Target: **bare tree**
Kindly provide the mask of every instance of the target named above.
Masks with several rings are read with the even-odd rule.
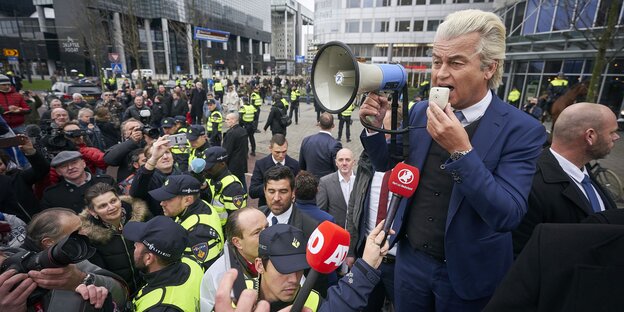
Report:
[[[138,2],[135,0],[126,0],[122,6],[124,13],[121,18],[121,27],[124,40],[124,45],[134,64],[139,75],[136,83],[138,87],[142,89],[142,79],[140,57],[140,32],[139,34],[140,21],[136,14],[138,11]],[[132,73],[132,69],[128,68],[128,72]]]
[[[586,100],[590,102],[597,102],[597,98],[600,87],[601,79],[606,67],[610,63],[618,56],[620,55],[624,47],[621,43],[621,34],[616,33],[615,29],[617,24],[618,17],[622,4],[621,0],[602,0],[598,6],[596,14],[598,18],[594,22],[594,15],[586,14],[590,7],[596,1],[584,0],[559,0],[563,2],[563,6],[573,30],[581,34],[586,40],[585,42],[597,51],[594,61],[591,77]],[[612,54],[608,55],[608,50],[613,50]],[[618,40],[620,47],[617,46]]]
[[[108,51],[109,43],[109,37],[106,30],[106,15],[95,6],[95,1],[91,0],[87,0],[84,4],[84,6],[80,6],[79,11],[75,13],[74,26],[82,37],[82,42],[84,42],[86,54],[96,68],[96,75],[101,78],[101,69],[103,64],[105,64],[105,58]]]

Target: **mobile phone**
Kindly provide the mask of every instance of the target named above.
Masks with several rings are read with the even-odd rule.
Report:
[[[178,146],[185,145],[187,144],[187,140],[186,133],[178,133],[180,134],[171,135],[168,137],[170,142],[170,145],[173,146]]]
[[[5,138],[0,138],[0,148],[4,148],[22,145],[27,143],[28,139],[27,137],[23,136],[19,135],[21,136],[17,136]]]
[[[446,106],[448,102],[449,98],[450,89],[445,87],[431,87],[429,97],[429,101],[433,102],[436,104],[443,110]]]

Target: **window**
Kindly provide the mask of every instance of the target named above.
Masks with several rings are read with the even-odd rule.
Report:
[[[374,1],[372,0],[363,0],[362,3],[362,7],[365,8],[369,8],[373,7]]]
[[[410,22],[412,22],[408,20],[406,21],[396,21],[395,27],[395,31],[400,32],[406,32],[410,31]]]
[[[372,25],[373,26],[372,20],[368,19],[364,19],[361,23],[361,32],[364,33],[368,33],[373,32],[373,31]]]
[[[361,3],[361,0],[347,0],[347,8],[359,8]]]
[[[437,28],[441,22],[441,20],[429,20],[427,23],[427,31],[436,31],[437,29]]]
[[[387,21],[375,21],[374,31],[377,32],[388,32],[389,30],[389,21],[385,20]]]
[[[411,6],[412,4],[412,0],[398,0],[398,5],[401,6]]]
[[[376,0],[376,7],[386,7],[391,6],[391,0]]]
[[[469,0],[453,0],[453,3],[461,4],[462,3],[469,3]]]
[[[416,0],[415,3],[417,5],[426,5],[426,0]]]
[[[360,31],[360,24],[359,20],[346,20],[345,25],[345,32],[348,33],[359,33]]]
[[[413,27],[412,31],[423,31],[424,29],[424,21],[422,20],[414,20]]]
[[[429,4],[443,4],[446,2],[443,0],[429,0]]]

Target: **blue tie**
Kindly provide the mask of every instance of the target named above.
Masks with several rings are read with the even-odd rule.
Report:
[[[593,187],[590,179],[588,175],[584,175],[584,177],[582,181],[581,180],[581,184],[584,189],[591,206],[591,207],[594,212],[598,212],[601,211],[600,204]]]
[[[457,118],[460,122],[461,123],[466,120],[464,115],[461,111],[457,110],[455,111],[454,112],[454,113]]]
[[[278,224],[278,220],[274,215],[272,218],[272,225],[274,225]]]

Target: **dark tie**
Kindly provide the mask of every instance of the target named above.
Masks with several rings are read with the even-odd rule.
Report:
[[[454,112],[454,113],[457,118],[460,122],[464,122],[462,121],[466,120],[464,115],[461,111],[457,110],[455,111]]]
[[[275,165],[276,166],[280,167],[281,166],[283,165],[279,162],[276,162]]]
[[[389,191],[388,186],[389,177],[391,173],[391,170],[384,173],[380,191],[378,208],[377,215],[376,224],[378,224],[385,219],[387,214],[388,196]]]
[[[274,225],[278,224],[278,220],[274,215],[272,218],[272,225]]]
[[[581,180],[581,184],[584,189],[591,206],[591,207],[594,212],[598,212],[601,211],[600,204],[593,187],[590,179],[588,175],[584,175],[584,177],[582,181]]]

